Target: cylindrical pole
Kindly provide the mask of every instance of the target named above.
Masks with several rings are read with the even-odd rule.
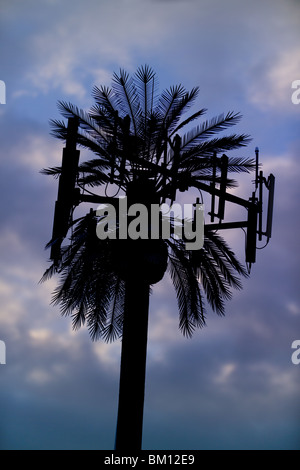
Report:
[[[148,330],[149,294],[149,284],[138,279],[128,279],[126,283],[124,318],[122,345],[118,414],[115,451],[137,451],[141,450],[142,444],[142,434],[146,369],[147,340]]]

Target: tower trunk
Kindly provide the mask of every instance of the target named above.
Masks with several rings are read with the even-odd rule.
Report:
[[[149,284],[143,281],[130,279],[126,281],[126,286],[124,316],[121,363],[118,417],[117,423],[116,444],[116,451],[137,451],[141,450],[142,444],[142,434],[146,369],[147,338],[148,334],[149,292]]]

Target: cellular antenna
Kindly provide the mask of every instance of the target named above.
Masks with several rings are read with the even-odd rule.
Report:
[[[258,213],[259,220],[258,224],[259,224],[258,230],[258,234],[259,240],[260,242],[262,239],[263,233],[262,229],[262,225],[263,205],[263,184],[265,180],[263,176],[263,171],[260,171],[259,174],[258,186],[259,192],[259,199],[258,203],[259,207],[259,215]]]
[[[255,148],[256,160],[256,166],[255,183],[255,187],[257,190],[258,186],[258,178],[259,172],[258,174],[259,166],[259,148],[257,147]]]
[[[227,181],[228,163],[228,158],[224,153],[221,159],[220,164],[221,168],[221,172],[220,193],[219,202],[218,213],[218,217],[220,221],[224,219],[225,213],[225,198]]]
[[[50,259],[58,264],[61,257],[61,244],[68,231],[70,218],[75,199],[75,186],[79,160],[80,151],[76,150],[78,126],[79,126],[79,120],[76,116],[68,119],[68,123],[66,145],[63,152],[61,172],[59,180],[58,195],[55,207],[51,245]]]
[[[172,187],[171,191],[170,198],[172,202],[176,199],[176,192],[178,175],[178,171],[180,156],[181,141],[181,137],[177,134],[176,134],[173,141],[174,147],[173,162],[171,170],[172,177],[171,186]]]
[[[267,219],[266,236],[268,240],[271,238],[272,232],[273,209],[274,201],[275,179],[274,174],[270,174],[269,178],[268,179],[267,186],[269,190],[268,207],[267,215]]]
[[[217,157],[215,152],[211,158],[212,160],[212,182],[210,183],[211,193],[211,210],[209,214],[210,216],[211,222],[214,222],[215,215],[215,195],[216,175],[216,163]]]
[[[255,194],[253,192],[252,198],[249,199],[251,204],[248,208],[247,234],[246,241],[246,263],[252,264],[256,262],[256,254],[257,232],[257,222],[258,208],[256,202]]]

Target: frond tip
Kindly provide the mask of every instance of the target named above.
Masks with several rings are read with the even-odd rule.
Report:
[[[191,337],[195,329],[205,326],[205,314],[203,296],[204,293],[213,311],[222,316],[225,314],[225,301],[231,299],[232,293],[232,289],[241,289],[242,285],[238,276],[249,276],[246,270],[239,262],[232,251],[227,244],[219,235],[209,232],[205,237],[204,245],[201,250],[187,252],[181,240],[169,240],[169,244],[171,251],[169,258],[169,271],[176,292],[180,317],[180,322],[179,327],[185,336]]]
[[[203,327],[205,324],[205,312],[203,299],[199,284],[192,269],[192,266],[189,262],[182,244],[170,240],[169,244],[171,251],[169,255],[169,261],[168,268],[176,293],[180,316],[179,327],[183,334],[188,337],[191,337],[195,329]]]

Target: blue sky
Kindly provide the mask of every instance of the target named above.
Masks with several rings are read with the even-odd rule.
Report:
[[[0,104],[0,300],[0,339],[6,343],[7,365],[0,365],[0,449],[113,449],[117,408],[120,352],[120,341],[110,344],[91,342],[86,329],[73,333],[69,319],[60,317],[59,309],[49,305],[56,278],[45,284],[37,284],[48,264],[44,246],[51,234],[53,210],[57,192],[57,182],[38,173],[42,167],[60,165],[62,145],[49,135],[49,119],[58,118],[57,101],[61,98],[87,110],[92,103],[91,90],[94,85],[110,84],[113,72],[121,67],[133,74],[139,65],[147,63],[157,71],[161,90],[181,82],[186,88],[201,87],[197,105],[208,109],[207,118],[230,110],[242,112],[243,118],[235,130],[251,134],[253,141],[239,155],[253,158],[255,147],[259,145],[265,176],[272,172],[277,176],[273,236],[267,248],[259,251],[249,279],[243,280],[243,290],[235,293],[226,306],[226,317],[221,318],[209,311],[206,328],[195,333],[192,340],[184,339],[178,329],[178,314],[175,293],[168,276],[155,287],[151,299],[143,448],[151,449],[300,449],[300,367],[291,362],[291,343],[300,337],[299,258],[300,105],[292,104],[292,81],[300,79],[300,2],[296,0],[228,0],[88,0],[84,2],[65,0],[0,0],[0,79],[6,83],[6,105]],[[238,230],[224,235],[240,259],[244,260],[244,232]],[[247,198],[252,190],[251,176],[242,177],[240,187],[233,192]]]

